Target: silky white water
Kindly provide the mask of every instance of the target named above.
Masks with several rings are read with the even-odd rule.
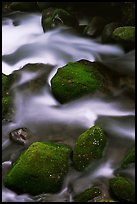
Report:
[[[99,39],[84,38],[75,33],[69,28],[58,28],[44,33],[41,24],[41,14],[32,14],[16,12],[2,18],[2,73],[7,75],[11,74],[14,70],[18,70],[28,63],[42,63],[52,65],[46,76],[47,84],[37,93],[33,93],[26,94],[27,88],[18,88],[24,84],[38,76],[38,73],[28,72],[23,72],[19,81],[17,81],[13,87],[14,93],[14,101],[16,109],[13,122],[3,122],[2,129],[2,160],[3,176],[22,150],[21,146],[16,144],[9,140],[8,133],[13,130],[20,127],[27,127],[35,134],[34,141],[51,141],[65,143],[73,147],[78,136],[87,129],[95,124],[99,124],[107,132],[107,145],[102,159],[91,166],[86,173],[80,173],[72,169],[69,173],[60,192],[56,194],[46,194],[33,197],[29,195],[19,195],[3,186],[2,191],[2,196],[3,202],[34,202],[63,201],[72,202],[75,194],[82,191],[95,183],[101,186],[104,197],[109,198],[107,191],[107,180],[114,176],[114,172],[119,166],[120,162],[129,148],[134,145],[135,137],[134,111],[135,107],[134,100],[132,96],[125,91],[130,87],[134,92],[134,85],[130,86],[129,81],[134,81],[135,65],[135,51],[133,50],[127,53],[118,45],[102,45]],[[99,61],[110,67],[109,68],[125,75],[131,79],[125,83],[124,81],[124,86],[114,88],[110,97],[103,94],[95,94],[92,96],[86,96],[62,105],[55,99],[51,92],[50,85],[50,81],[59,67],[63,66],[69,62],[73,62],[82,59],[86,59],[90,61]],[[134,181],[135,177],[134,166],[120,173],[126,175]]]

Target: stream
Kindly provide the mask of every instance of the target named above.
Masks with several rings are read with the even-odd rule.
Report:
[[[102,195],[103,198],[110,198],[108,191],[108,179],[114,176],[115,172],[128,149],[134,145],[135,141],[135,113],[134,90],[134,83],[135,65],[135,49],[126,53],[119,45],[109,44],[102,44],[99,36],[95,39],[80,36],[67,27],[54,29],[44,33],[41,25],[41,13],[32,13],[14,12],[2,18],[2,73],[9,75],[14,71],[20,69],[25,65],[29,63],[42,63],[47,64],[46,76],[47,84],[37,93],[26,94],[26,87],[22,88],[18,88],[24,83],[37,77],[36,73],[30,72],[26,72],[22,73],[21,79],[17,81],[14,87],[14,96],[15,112],[13,121],[2,121],[2,176],[4,176],[12,164],[18,157],[20,152],[24,150],[23,146],[17,144],[10,140],[8,134],[13,130],[17,128],[24,127],[28,128],[34,133],[34,137],[32,141],[50,141],[67,144],[73,147],[78,136],[92,126],[96,124],[101,125],[107,134],[107,146],[105,150],[103,158],[94,164],[84,173],[78,172],[72,168],[66,178],[60,192],[56,194],[46,194],[35,196],[25,194],[19,195],[2,185],[2,202],[73,202],[73,196],[87,188],[93,184],[98,184],[103,192]],[[53,77],[59,67],[65,66],[68,62],[73,62],[83,59],[91,61],[98,61],[103,63],[113,70],[125,74],[127,81],[122,86],[113,88],[110,96],[103,94],[95,94],[92,96],[85,96],[62,105],[55,99],[51,92],[50,85],[51,78]],[[135,183],[135,167],[133,166],[119,172],[120,175],[125,175]],[[83,24],[83,20],[81,18],[78,23]]]

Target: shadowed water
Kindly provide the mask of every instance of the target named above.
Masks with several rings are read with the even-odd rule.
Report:
[[[27,127],[33,132],[34,136],[30,142],[37,141],[52,141],[67,144],[73,147],[78,136],[94,124],[99,124],[105,130],[107,138],[107,145],[105,149],[103,158],[91,165],[86,172],[82,173],[76,171],[72,168],[66,178],[61,191],[55,195],[49,194],[39,195],[35,197],[28,195],[19,195],[3,186],[2,193],[3,202],[34,202],[63,201],[72,202],[75,194],[82,191],[91,185],[95,184],[99,185],[103,192],[104,197],[109,198],[107,190],[108,179],[114,176],[115,172],[128,149],[134,144],[135,138],[134,109],[135,107],[133,94],[134,94],[135,53],[134,49],[126,54],[119,45],[104,45],[97,39],[91,39],[82,37],[75,34],[68,28],[57,29],[44,33],[40,24],[41,18],[41,14],[26,14],[17,12],[3,18],[2,23],[2,72],[7,75],[11,74],[14,70],[18,70],[28,63],[42,63],[54,65],[50,69],[46,76],[47,84],[36,93],[28,92],[27,82],[37,77],[37,73],[23,71],[20,80],[15,83],[13,87],[14,93],[14,101],[16,109],[13,122],[3,122],[2,127],[2,162],[3,176],[24,149],[23,147],[10,141],[8,133],[13,130],[20,127]],[[99,61],[107,65],[111,69],[123,74],[127,77],[122,86],[117,86],[113,88],[110,95],[106,95],[102,93],[96,93],[92,96],[88,95],[65,104],[61,105],[54,97],[51,92],[50,85],[50,81],[56,72],[58,68],[70,62],[76,61],[82,59],[86,59],[90,61]],[[120,173],[126,175],[134,181],[135,180],[134,166]]]

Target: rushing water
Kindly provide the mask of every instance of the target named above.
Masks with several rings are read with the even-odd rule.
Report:
[[[3,122],[2,129],[2,162],[3,177],[7,171],[23,149],[23,147],[9,140],[8,133],[13,130],[20,127],[27,127],[35,134],[31,141],[51,141],[65,143],[74,146],[76,138],[83,132],[95,124],[101,125],[107,134],[107,146],[102,159],[94,164],[84,173],[80,173],[71,168],[60,193],[54,194],[45,194],[34,197],[27,195],[19,195],[3,186],[2,193],[3,202],[34,202],[63,201],[72,202],[75,194],[94,184],[98,184],[102,190],[104,197],[109,198],[108,191],[108,178],[113,177],[125,153],[135,143],[134,104],[134,87],[135,57],[135,50],[125,53],[123,49],[117,45],[105,45],[100,43],[100,38],[97,39],[85,38],[73,33],[69,28],[56,29],[43,33],[41,25],[41,14],[29,14],[16,12],[4,17],[2,21],[2,72],[8,75],[21,68],[28,63],[43,63],[51,65],[47,74],[47,83],[37,94],[26,94],[26,88],[18,89],[21,85],[34,78],[37,77],[37,73],[29,72],[22,73],[21,78],[14,86],[14,100],[16,109],[13,122]],[[90,61],[99,61],[109,66],[113,70],[123,73],[127,78],[126,83],[124,80],[123,85],[113,88],[111,96],[107,96],[103,94],[96,94],[93,96],[86,96],[68,103],[61,105],[53,96],[50,89],[50,80],[56,72],[58,68],[70,62],[79,60],[86,59]],[[121,175],[125,175],[134,181],[135,177],[135,168],[131,167],[120,172]]]

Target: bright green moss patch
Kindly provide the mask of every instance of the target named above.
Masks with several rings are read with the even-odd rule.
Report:
[[[135,45],[135,27],[131,26],[127,26],[123,27],[119,27],[114,30],[112,34],[112,38],[118,43],[119,43],[125,48],[129,50],[132,49],[134,49]]]
[[[121,166],[123,168],[127,168],[130,164],[135,162],[135,147],[133,147],[133,148],[129,150],[127,154],[122,161]]]
[[[74,166],[77,170],[81,171],[85,169],[92,160],[101,158],[103,153],[104,148],[106,143],[106,139],[103,131],[102,128],[101,128],[97,126],[93,126],[85,132],[79,136],[76,142],[76,144],[73,151],[73,158]]]
[[[77,202],[86,202],[93,199],[94,198],[100,195],[101,193],[100,189],[96,187],[92,187],[85,190],[86,191],[79,193],[81,194],[76,195],[74,199],[76,203]]]
[[[68,146],[64,145],[44,142],[45,143],[39,142],[35,142],[23,153],[6,176],[4,182],[5,186],[17,192],[18,193],[29,193],[33,195],[35,195],[48,192],[53,193],[59,191],[62,185],[64,178],[66,175],[68,171],[69,165],[68,163],[71,150]]]
[[[106,199],[101,199],[103,200],[98,200],[98,202],[115,202],[117,201]]]
[[[110,191],[112,194],[114,196],[120,201],[134,202],[135,200],[135,188],[134,186],[130,181],[123,177],[117,176],[119,177],[117,177],[110,179],[110,183],[109,181],[110,187]]]
[[[63,67],[58,69],[57,73],[54,76],[51,81],[51,87],[53,94],[57,99],[59,102],[64,103],[80,97],[87,94],[92,93],[103,88],[104,86],[105,80],[103,75],[99,71],[99,66],[97,63],[93,62],[89,62],[85,60],[80,60],[82,61],[68,63],[67,65]]]

